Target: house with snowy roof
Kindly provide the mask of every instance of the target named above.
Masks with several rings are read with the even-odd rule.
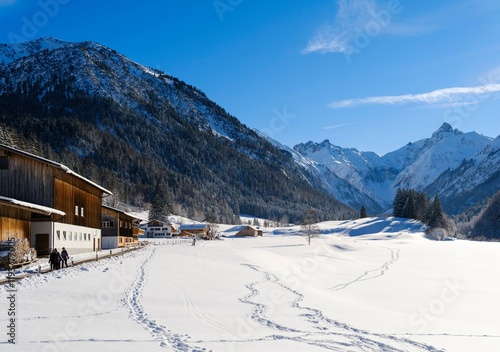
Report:
[[[132,246],[138,244],[138,237],[139,233],[138,228],[139,223],[144,220],[137,216],[107,205],[102,205],[102,249],[109,249]]]
[[[97,251],[101,249],[101,217],[103,196],[112,195],[110,191],[83,177],[62,164],[21,150],[7,145],[0,144],[0,240],[6,240],[12,238],[26,238],[37,251],[38,255],[50,254],[52,248],[66,248],[70,254],[85,252]]]
[[[236,231],[235,236],[238,237],[253,237],[262,236],[263,232],[259,227],[255,227],[250,225],[243,225],[232,228],[231,231]]]
[[[197,237],[206,238],[208,237],[209,229],[209,225],[204,223],[199,223],[201,224],[181,224],[179,230],[180,228],[180,236],[193,236]]]
[[[156,220],[152,220],[143,226],[144,232],[144,237],[149,238],[170,238],[174,235],[178,234],[178,230],[171,224],[162,221]]]

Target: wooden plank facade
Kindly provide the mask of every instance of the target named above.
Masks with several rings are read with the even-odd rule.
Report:
[[[0,202],[0,233],[2,239],[12,237],[29,239],[31,246],[37,248],[40,254],[47,254],[51,248],[64,246],[69,250],[73,250],[73,254],[84,251],[99,250],[101,246],[101,210],[103,194],[112,193],[70,170],[62,164],[4,145],[0,144],[0,197],[14,199],[12,203]],[[29,203],[28,206],[16,206],[16,201]],[[37,240],[43,242],[43,246],[37,245]],[[37,209],[46,206],[49,210]]]
[[[138,234],[137,225],[142,220],[121,210],[111,207],[102,205],[102,249],[109,249],[134,245],[138,243]]]

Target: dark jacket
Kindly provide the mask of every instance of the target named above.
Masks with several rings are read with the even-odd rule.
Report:
[[[67,260],[69,257],[67,250],[66,251],[65,249],[61,251],[61,256],[63,260]]]
[[[52,252],[50,255],[49,262],[52,264],[59,264],[62,260],[61,256],[60,256],[59,252]]]

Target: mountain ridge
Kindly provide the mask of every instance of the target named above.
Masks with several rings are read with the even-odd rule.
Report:
[[[112,49],[93,42],[70,43],[50,38],[23,44],[0,45],[0,56],[4,60],[0,66],[0,130],[12,143],[36,149],[43,156],[61,161],[79,173],[114,191],[120,201],[134,203],[151,202],[158,190],[163,188],[173,201],[172,210],[195,220],[234,223],[241,212],[257,216],[280,219],[286,217],[293,221],[299,221],[303,212],[310,208],[316,209],[320,219],[353,217],[355,212],[335,199],[321,187],[321,182],[312,175],[305,175],[303,169],[294,162],[290,154],[275,147],[207,97],[203,92],[174,77],[138,64]]]
[[[492,150],[486,158],[487,148],[494,148],[493,152],[497,152],[493,138],[484,136],[475,132],[469,132],[465,133],[453,128],[449,123],[443,123],[431,136],[408,144],[394,151],[387,153],[382,156],[372,152],[359,151],[354,148],[343,148],[332,144],[327,140],[320,143],[309,142],[296,145],[293,149],[330,169],[335,175],[343,179],[366,196],[366,204],[372,213],[376,214],[378,210],[371,205],[371,200],[375,200],[381,209],[390,210],[392,200],[398,188],[411,188],[421,191],[425,191],[431,197],[438,195],[444,199],[445,210],[455,214],[463,210],[474,203],[482,201],[486,197],[492,194],[490,189],[500,185],[500,181],[496,174],[496,167],[482,167],[480,172],[468,170],[468,174],[475,174],[476,179],[474,182],[479,188],[488,182],[493,185],[483,192],[481,196],[475,196],[470,192],[467,196],[458,190],[445,192],[454,184],[466,182],[456,172],[444,180],[444,175],[451,174],[453,170],[458,170],[466,160],[491,159]],[[336,197],[352,206],[359,206],[359,201],[353,202],[348,199]],[[458,200],[464,202],[464,206],[453,204]],[[468,162],[469,168],[477,164],[473,162]],[[466,187],[462,185],[464,192]]]

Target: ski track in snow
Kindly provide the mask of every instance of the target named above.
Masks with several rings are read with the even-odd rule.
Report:
[[[156,248],[154,248],[149,255],[146,255],[144,259],[139,265],[138,273],[134,282],[126,294],[126,298],[124,300],[124,304],[129,308],[129,316],[151,334],[154,339],[160,342],[161,347],[169,348],[174,351],[185,352],[206,352],[206,348],[201,348],[190,346],[186,341],[189,336],[187,335],[180,335],[169,330],[164,326],[149,318],[141,303],[142,296],[142,292],[147,282],[147,273],[145,269],[156,253]]]
[[[183,289],[182,281],[186,282],[189,281],[190,274],[198,272],[204,268],[203,258],[200,254],[198,257],[198,267],[193,271],[189,273],[185,273],[169,278],[168,282],[180,295],[183,299],[186,310],[190,312],[197,320],[202,321],[216,328],[225,332],[231,333],[231,329],[227,327],[214,317],[207,313],[202,312],[195,308],[190,298],[188,293]]]
[[[391,256],[389,260],[384,263],[379,267],[365,272],[361,275],[350,282],[339,284],[329,289],[329,290],[336,291],[342,290],[351,285],[360,282],[375,279],[379,277],[383,276],[386,271],[389,270],[389,266],[393,264],[399,259],[400,251],[399,249],[395,249],[386,247],[380,247],[386,249],[390,251]]]
[[[339,322],[327,317],[321,310],[301,305],[304,295],[279,281],[277,276],[257,266],[249,264],[241,264],[264,275],[264,280],[250,283],[246,286],[251,293],[239,300],[243,303],[255,306],[250,318],[263,326],[274,329],[287,334],[283,335],[273,335],[254,341],[277,340],[288,340],[321,348],[326,350],[337,351],[372,351],[395,352],[418,351],[442,351],[431,346],[404,338],[400,338],[385,334],[378,334],[354,328],[344,323]],[[309,331],[301,330],[274,322],[264,315],[272,309],[264,304],[253,302],[254,298],[261,294],[257,287],[264,284],[276,286],[292,294],[294,298],[288,305],[297,317],[308,324]],[[228,341],[226,342],[250,342],[248,340]],[[393,261],[397,256],[393,255]]]

